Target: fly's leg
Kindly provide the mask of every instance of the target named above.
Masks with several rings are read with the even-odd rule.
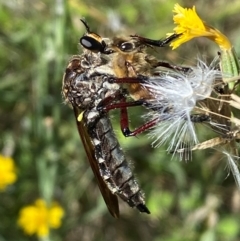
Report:
[[[170,43],[174,40],[178,38],[181,34],[177,34],[175,33],[166,38],[161,40],[154,40],[150,39],[137,35],[131,35],[131,37],[136,38],[140,41],[138,42],[144,43],[142,44],[158,47],[164,47]]]
[[[97,107],[98,110],[108,112],[113,109],[120,109],[120,124],[121,130],[124,136],[127,137],[131,136],[135,136],[141,133],[150,129],[159,123],[161,120],[158,118],[153,119],[131,131],[129,128],[129,120],[127,108],[137,106],[144,106],[149,109],[156,111],[158,110],[154,108],[144,99],[140,99],[135,101],[127,102],[126,95],[127,97],[127,92],[122,89],[111,95],[102,100]],[[146,76],[140,75],[136,77],[122,77],[124,78],[111,77],[107,80],[111,83],[126,84],[137,83],[139,84],[144,83],[150,79]],[[191,122],[196,123],[208,122],[211,121],[209,115],[201,114],[192,114],[190,117]]]
[[[114,93],[115,94],[110,95],[104,99],[98,104],[97,109],[99,111],[108,112],[111,110],[116,109],[120,109],[120,124],[121,130],[123,134],[125,137],[134,136],[143,132],[149,129],[154,126],[157,122],[157,119],[154,119],[144,124],[132,131],[130,130],[129,125],[129,121],[127,108],[130,107],[141,106],[145,106],[147,105],[145,101],[146,100],[141,99],[136,101],[127,102],[126,97],[126,93],[122,90],[120,90]]]

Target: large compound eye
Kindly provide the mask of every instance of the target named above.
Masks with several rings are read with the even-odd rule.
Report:
[[[129,52],[135,49],[135,45],[133,43],[129,42],[125,42],[123,43],[118,47],[124,52]]]
[[[93,52],[104,52],[105,44],[104,44],[101,42],[100,42],[94,38],[90,36],[82,36],[84,37],[80,38],[80,44],[85,48]]]

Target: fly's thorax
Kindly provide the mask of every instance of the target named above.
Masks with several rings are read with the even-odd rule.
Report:
[[[119,88],[116,84],[109,84],[107,81],[109,75],[113,75],[113,72],[108,60],[104,58],[99,54],[84,50],[84,54],[80,55],[73,56],[70,60],[64,75],[63,82],[62,93],[64,98],[66,102],[78,107],[83,110],[85,109],[94,108],[100,100],[100,99],[105,97],[106,93],[114,91]]]

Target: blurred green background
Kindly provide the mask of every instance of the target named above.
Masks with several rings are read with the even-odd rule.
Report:
[[[77,0],[44,0],[1,0],[0,5],[0,134],[0,151],[12,155],[17,165],[18,181],[0,194],[0,241],[13,241],[36,240],[37,236],[27,237],[17,225],[19,211],[23,206],[31,204],[39,197],[56,200],[65,208],[65,215],[61,228],[52,232],[52,240],[111,241],[149,240],[154,241],[191,241],[195,240],[208,241],[240,240],[239,224],[240,220],[240,195],[232,176],[229,172],[224,158],[213,150],[193,152],[193,160],[187,163],[174,158],[165,152],[166,147],[155,149],[151,147],[151,141],[144,133],[136,138],[126,138],[120,133],[118,119],[118,110],[111,114],[118,137],[126,154],[134,164],[137,177],[145,193],[147,205],[151,211],[151,215],[141,214],[120,201],[121,217],[118,221],[113,219],[108,212],[89,166],[76,129],[74,117],[71,109],[64,105],[61,95],[62,77],[70,55],[81,53],[77,42],[85,31],[79,19],[85,17],[92,29],[103,36],[127,35],[136,33],[154,39],[160,39],[173,29],[172,10],[176,1],[158,0],[124,0],[120,1],[98,0],[85,1]],[[236,49],[236,53],[240,53],[240,2],[219,0],[209,1],[198,0],[194,1],[185,1],[177,2],[186,8],[195,5],[200,16],[206,21],[219,29],[229,37]],[[205,39],[197,39],[173,51],[167,48],[157,50],[160,59],[178,63],[194,63],[198,55],[211,60],[217,55],[217,46]],[[132,110],[132,123],[137,126],[139,121],[138,117],[143,110]],[[199,126],[200,138],[206,140],[210,132],[208,128]]]

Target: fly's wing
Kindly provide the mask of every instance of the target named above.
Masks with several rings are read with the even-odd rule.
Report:
[[[97,180],[99,188],[101,192],[109,211],[113,217],[118,218],[119,216],[119,209],[117,196],[111,193],[111,192],[104,181],[100,174],[99,169],[96,158],[95,157],[94,148],[91,141],[86,128],[83,121],[78,121],[79,112],[78,108],[74,107],[74,112],[75,114],[78,131],[82,141],[85,150],[90,164],[94,174]]]

